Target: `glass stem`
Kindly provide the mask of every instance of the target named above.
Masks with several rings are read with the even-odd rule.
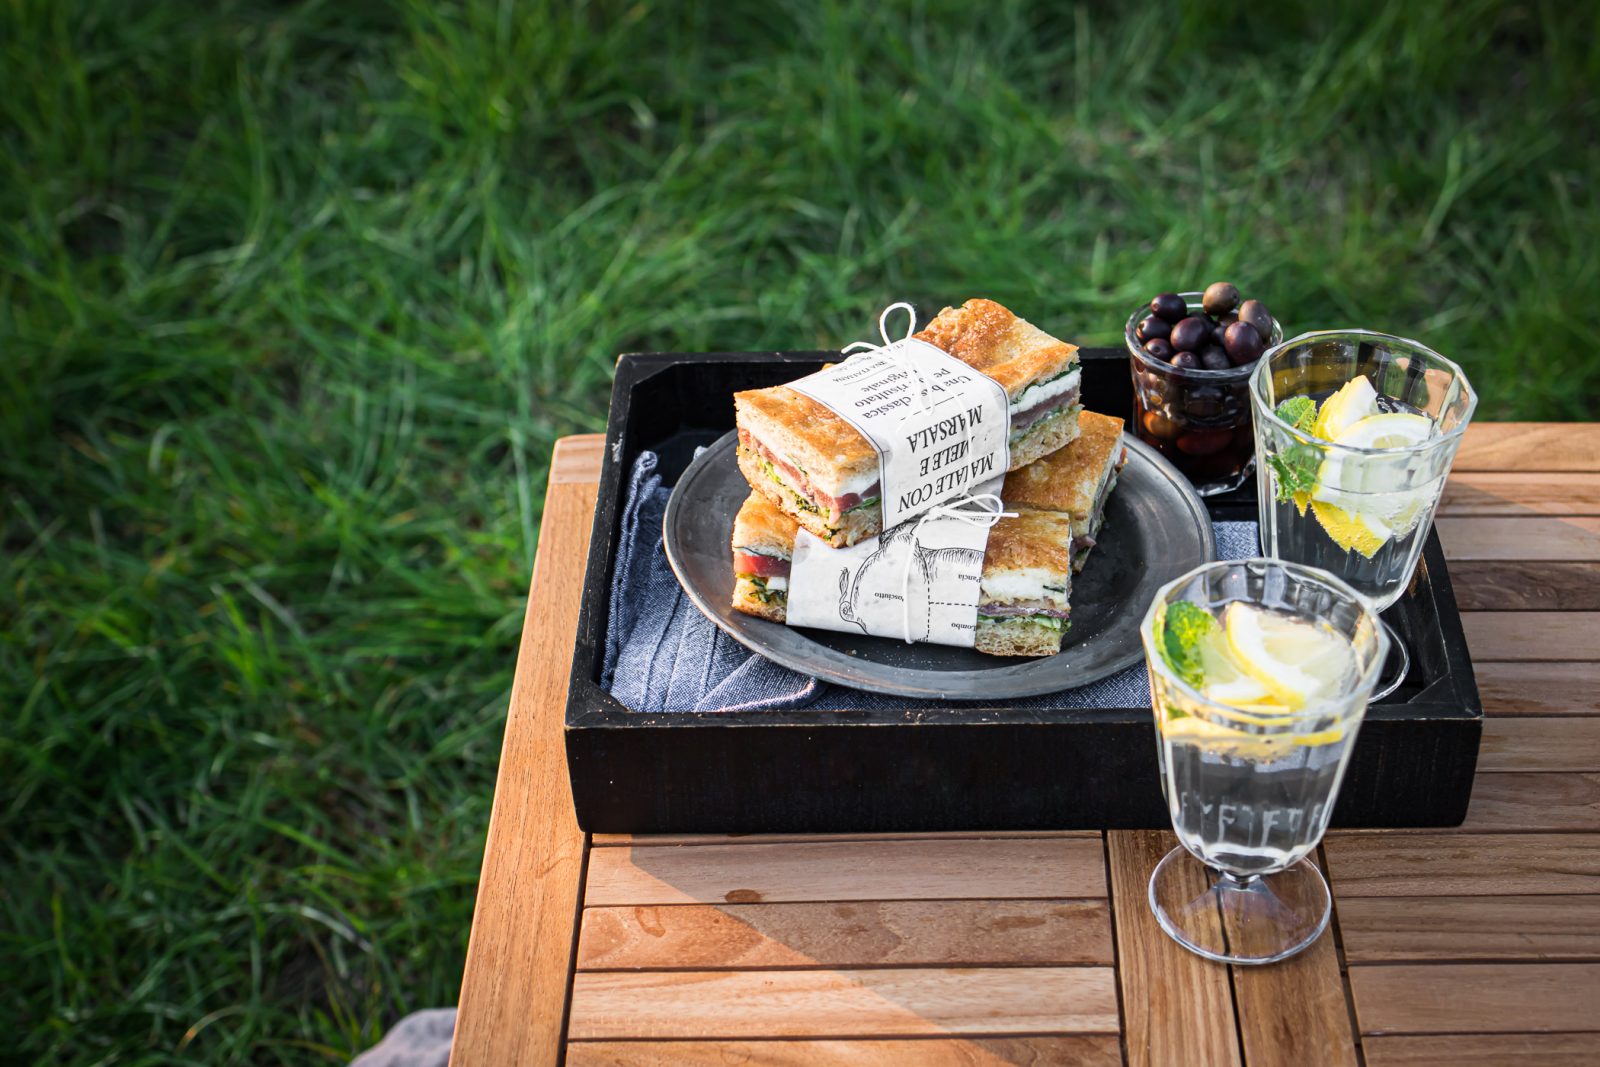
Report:
[[[1218,888],[1237,891],[1249,891],[1262,876],[1258,875],[1251,875],[1239,876],[1229,871],[1219,870]]]

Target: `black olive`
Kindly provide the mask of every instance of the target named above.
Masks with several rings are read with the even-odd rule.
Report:
[[[1168,340],[1163,337],[1155,337],[1147,341],[1143,347],[1145,352],[1153,358],[1166,362],[1172,358],[1173,350]]]
[[[1166,320],[1155,315],[1150,315],[1143,319],[1138,328],[1137,335],[1141,341],[1148,341],[1152,339],[1169,337],[1171,330],[1171,324]]]
[[[1199,358],[1191,351],[1177,351],[1172,355],[1171,364],[1175,367],[1187,370],[1199,369],[1200,365]]]
[[[1188,312],[1187,304],[1183,298],[1176,293],[1169,292],[1160,294],[1151,301],[1150,307],[1153,314],[1171,323],[1176,322],[1186,316]]]
[[[1255,328],[1264,344],[1270,341],[1274,325],[1274,321],[1264,304],[1257,300],[1252,299],[1245,302],[1239,309],[1239,321],[1248,323]]]
[[[1242,319],[1227,328],[1224,335],[1224,346],[1229,359],[1236,365],[1244,365],[1252,362],[1259,358],[1263,350],[1263,340],[1253,325]]]
[[[1208,370],[1225,370],[1231,366],[1231,362],[1224,348],[1216,344],[1212,344],[1203,349],[1199,354],[1200,360],[1203,367]]]
[[[1211,338],[1211,325],[1204,317],[1196,315],[1181,319],[1172,328],[1169,338],[1175,350],[1195,351],[1203,347]]]
[[[1240,297],[1238,289],[1229,282],[1216,282],[1207,287],[1203,295],[1203,306],[1205,311],[1214,316],[1219,316],[1233,311],[1239,307]]]

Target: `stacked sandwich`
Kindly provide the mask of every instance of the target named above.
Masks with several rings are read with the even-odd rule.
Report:
[[[852,424],[817,401],[785,385],[735,393],[739,466],[747,481],[805,529],[833,547],[849,546],[882,532],[878,453]],[[1054,338],[993,301],[974,298],[959,308],[946,308],[916,336],[997,381],[1007,392],[1010,420],[1010,470],[1014,470],[1063,447],[1078,434],[1080,372],[1076,347]]]
[[[989,533],[981,575],[975,648],[988,654],[1042,656],[1058,653],[1068,621],[1072,573],[1081,568],[1099,533],[1106,501],[1126,454],[1120,442],[1122,420],[1081,411],[1076,348],[1052,337],[989,300],[971,300],[958,309],[947,308],[917,336],[1000,382],[1010,401],[1010,468],[1001,495],[1014,517],[1001,518]],[[876,452],[854,427],[821,404],[783,386],[736,393],[740,468],[753,489],[737,515],[733,533],[734,609],[774,621],[785,621],[791,562],[798,529],[805,529],[833,547],[849,546],[881,532]]]

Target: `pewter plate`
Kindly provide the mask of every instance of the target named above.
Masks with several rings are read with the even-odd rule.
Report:
[[[1158,587],[1215,556],[1214,536],[1206,509],[1186,479],[1153,449],[1129,435],[1122,436],[1130,455],[1109,502],[1103,530],[1083,572],[1073,576],[1070,625],[1059,654],[1043,658],[994,657],[968,649],[782,625],[732,610],[731,536],[735,516],[750,490],[736,464],[736,434],[730,431],[693,460],[672,491],[663,520],[666,557],[691,601],[720,628],[757,654],[801,673],[852,688],[924,699],[989,701],[1059,692],[1103,679],[1142,659],[1138,626]]]

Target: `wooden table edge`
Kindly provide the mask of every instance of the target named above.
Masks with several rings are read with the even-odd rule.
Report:
[[[520,641],[449,1062],[455,1067],[512,1063],[559,1063],[563,1058],[576,942],[581,913],[588,838],[577,825],[567,772],[563,731],[566,696],[586,557],[598,487],[602,435],[576,435],[559,439],[554,446],[541,528]]]

